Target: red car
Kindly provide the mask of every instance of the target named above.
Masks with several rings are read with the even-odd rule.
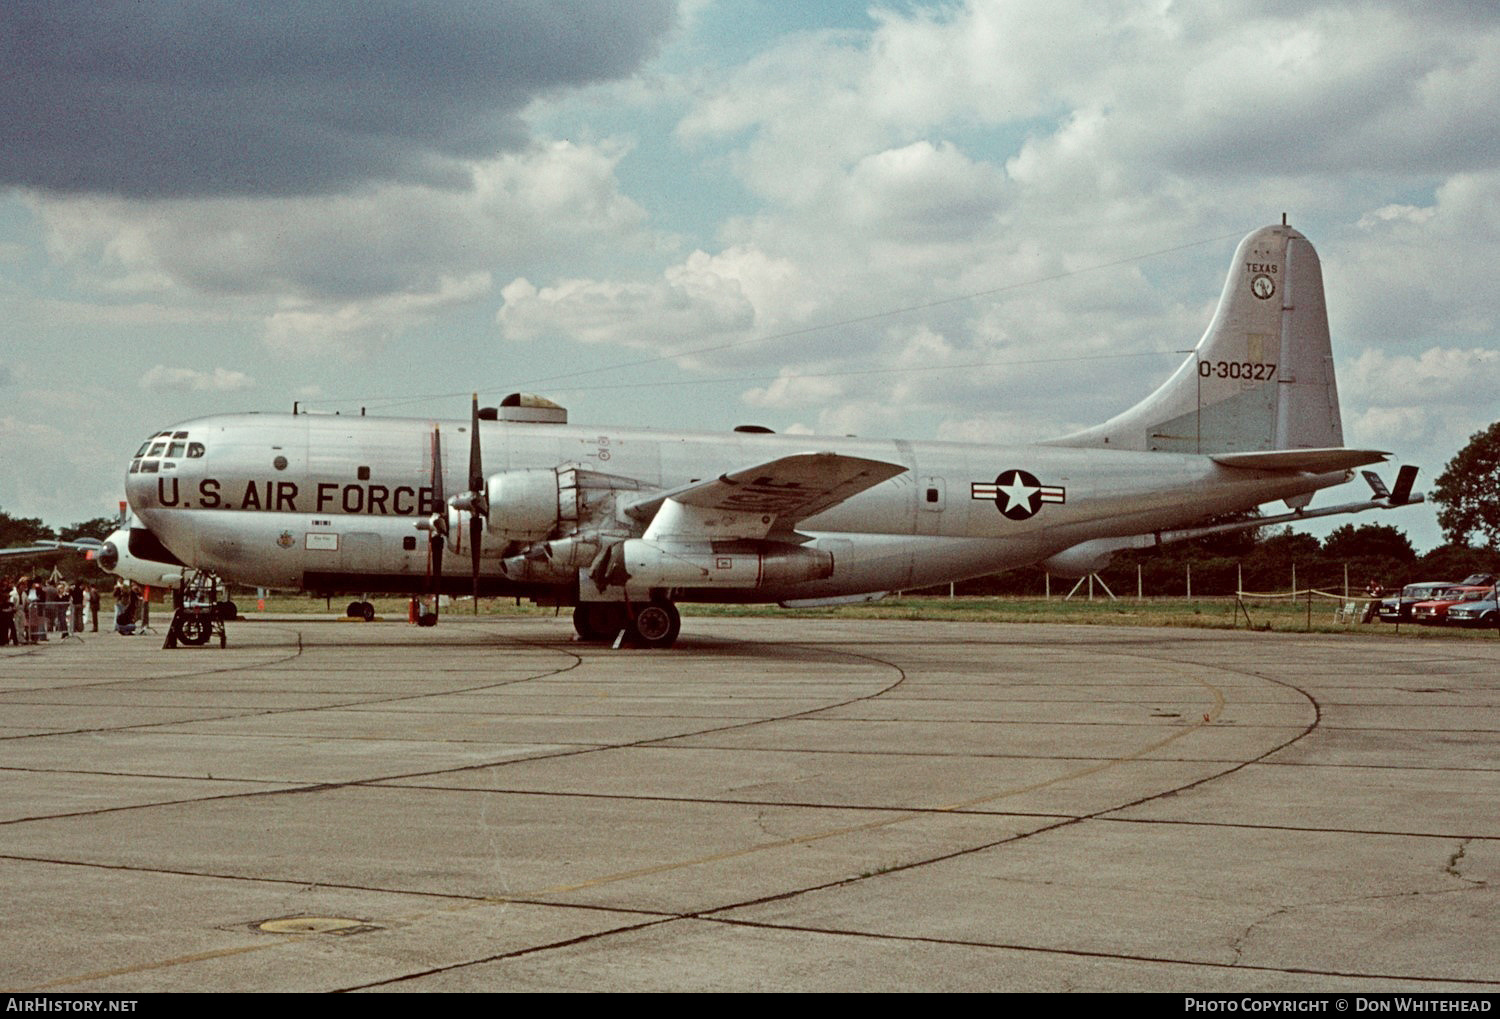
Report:
[[[1417,603],[1412,610],[1412,617],[1415,622],[1425,625],[1438,625],[1446,622],[1449,608],[1460,603],[1485,599],[1492,588],[1488,586],[1483,587],[1471,586],[1457,586],[1440,593],[1432,600]]]

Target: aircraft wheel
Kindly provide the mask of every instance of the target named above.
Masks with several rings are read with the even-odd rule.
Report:
[[[421,611],[417,618],[417,625],[421,627],[430,627],[436,625],[439,617],[436,613]]]
[[[231,621],[237,619],[237,607],[233,601],[226,601],[218,605],[219,618],[224,621]]]
[[[649,648],[669,648],[674,644],[680,631],[680,613],[670,601],[653,601],[636,610],[632,626],[632,636],[638,645]]]
[[[211,627],[205,619],[197,616],[193,616],[184,619],[179,623],[178,638],[181,643],[192,646],[201,646],[207,643],[211,634]]]
[[[358,617],[368,622],[375,618],[375,609],[372,603],[364,601],[359,603]]]
[[[574,608],[573,619],[575,630],[582,640],[593,642],[610,642],[626,625],[626,618],[623,605],[618,603],[595,603],[581,603]]]
[[[346,608],[346,617],[351,618],[360,618],[362,614],[361,609],[363,603],[358,601],[351,601]]]

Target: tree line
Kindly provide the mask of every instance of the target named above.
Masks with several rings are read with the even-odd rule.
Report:
[[[110,517],[101,517],[78,522],[59,529],[48,526],[38,518],[13,517],[0,509],[0,548],[21,548],[40,540],[77,540],[81,538],[105,539],[118,527],[118,519]],[[79,551],[66,549],[31,557],[0,559],[0,575],[11,577],[39,572],[50,574],[55,565],[61,576],[69,580],[98,580],[108,575]]]
[[[1238,591],[1273,593],[1312,588],[1340,594],[1347,579],[1351,594],[1361,594],[1372,581],[1388,592],[1415,581],[1456,581],[1476,572],[1500,572],[1500,551],[1446,543],[1424,554],[1417,553],[1404,533],[1393,526],[1378,524],[1344,524],[1323,539],[1284,528],[1255,529],[1149,549],[1121,551],[1098,576],[1116,596],[1181,597],[1190,591],[1193,596],[1233,595]],[[1049,577],[1039,565],[960,583],[954,586],[955,594],[1040,596],[1050,588],[1051,595],[1067,594],[1075,581]],[[947,586],[920,592],[926,594],[948,594]]]

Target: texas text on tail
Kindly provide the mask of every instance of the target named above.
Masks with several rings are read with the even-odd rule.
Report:
[[[677,601],[809,603],[854,600],[1042,563],[1054,574],[1081,577],[1124,548],[1207,533],[1203,520],[1283,499],[1293,512],[1263,522],[1395,506],[1422,499],[1410,492],[1415,468],[1404,468],[1393,492],[1378,484],[1374,498],[1319,510],[1304,509],[1315,491],[1350,480],[1355,468],[1385,459],[1386,453],[1344,448],[1318,257],[1306,238],[1284,225],[1251,233],[1238,247],[1215,317],[1192,355],[1156,393],[1102,425],[1039,445],[987,445],[774,435],[762,431],[706,434],[569,426],[561,407],[522,398],[481,416],[476,398],[469,422],[314,415],[235,414],[196,419],[161,432],[143,445],[128,469],[127,496],[137,516],[179,560],[242,583],[317,591],[435,591],[512,594],[575,607],[574,624],[585,639],[613,638],[622,630],[638,644],[666,647],[678,636]]]

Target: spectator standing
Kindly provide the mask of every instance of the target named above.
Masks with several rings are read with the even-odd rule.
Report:
[[[0,580],[0,647],[9,644],[19,644],[16,634],[15,616],[14,586],[9,577]]]
[[[34,644],[47,639],[44,622],[45,598],[44,588],[40,579],[33,579],[26,596],[26,607],[28,642]]]

